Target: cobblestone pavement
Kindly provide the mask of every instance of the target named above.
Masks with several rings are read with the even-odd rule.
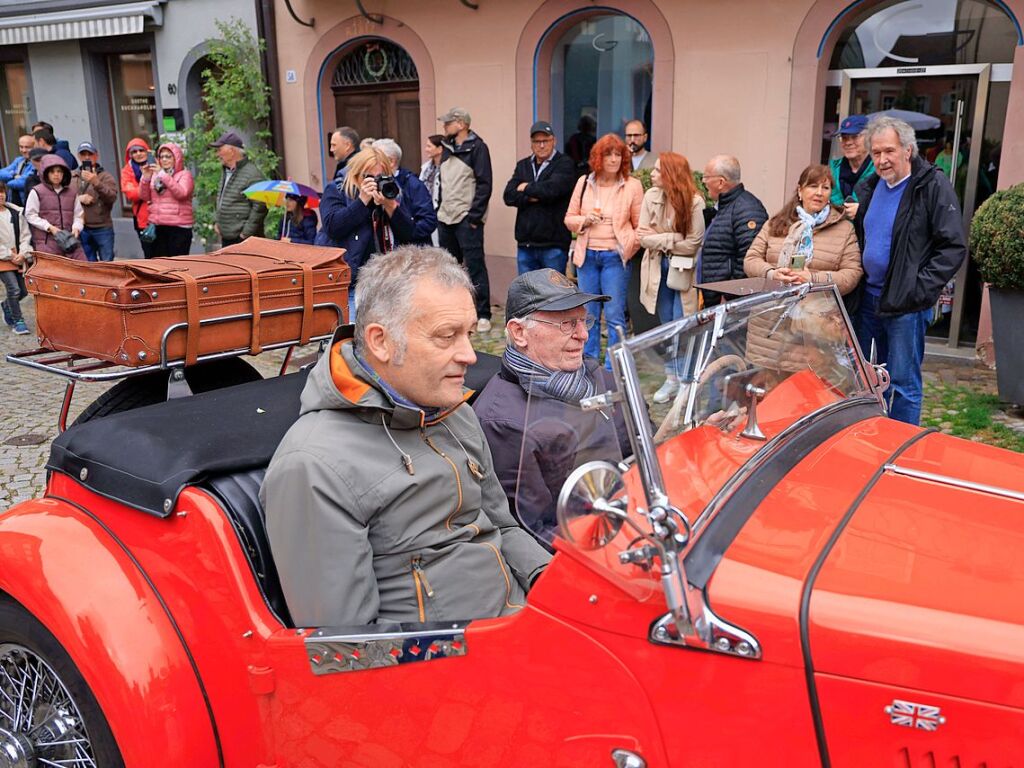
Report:
[[[66,381],[60,377],[0,361],[0,379],[5,405],[0,416],[0,510],[18,502],[41,494],[45,483],[45,465],[49,452],[49,444],[58,433],[57,424]],[[984,393],[996,393],[995,373],[981,366],[930,359],[925,366],[924,378],[931,391],[943,388],[960,387]],[[111,385],[99,383],[83,383],[77,385],[68,420],[69,425],[81,411]],[[0,360],[10,352],[33,349],[37,346],[35,335],[18,336],[0,325]],[[503,316],[496,312],[493,330],[479,339],[478,348],[497,353],[503,348]],[[280,351],[249,359],[266,376],[276,374],[284,357]],[[1024,420],[1011,414],[997,414],[994,418],[1024,433]],[[297,351],[293,362],[301,363],[312,360],[316,346]],[[34,329],[34,306],[31,297],[22,304],[30,328]],[[930,406],[927,401],[925,407],[926,414]]]

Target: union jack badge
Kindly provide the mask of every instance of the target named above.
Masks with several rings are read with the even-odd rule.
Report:
[[[932,732],[936,731],[938,727],[946,722],[946,718],[940,714],[942,710],[938,707],[901,700],[893,700],[892,704],[885,707],[885,711],[890,717],[891,724],[904,727]]]

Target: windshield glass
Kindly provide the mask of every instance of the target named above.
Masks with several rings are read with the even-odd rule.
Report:
[[[684,513],[695,516],[740,466],[765,443],[798,420],[830,404],[860,395],[873,395],[838,295],[831,289],[811,291],[807,286],[741,299],[626,342],[652,424],[652,434],[669,497]]]

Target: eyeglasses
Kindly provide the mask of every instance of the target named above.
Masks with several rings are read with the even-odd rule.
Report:
[[[641,138],[647,134],[641,133],[626,133],[625,136],[626,139],[635,138]]]
[[[174,158],[173,154],[166,153],[162,153],[158,155],[159,160],[160,159],[172,159]]]
[[[702,178],[705,183],[709,180],[716,178],[725,178],[721,175],[717,174],[705,174]]]
[[[554,326],[558,327],[562,334],[567,335],[571,335],[575,330],[578,325],[582,324],[588,331],[593,328],[595,321],[594,316],[587,314],[584,318],[574,319],[569,319],[558,322],[549,321],[534,317],[527,318],[532,321]]]
[[[140,147],[136,147],[131,150],[131,154],[145,153],[148,151],[144,148]]]
[[[554,141],[553,137],[547,137],[549,138],[535,139],[531,139],[531,144],[536,145],[542,145],[550,143]]]

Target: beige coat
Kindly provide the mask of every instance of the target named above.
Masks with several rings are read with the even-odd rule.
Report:
[[[860,281],[863,271],[860,249],[852,223],[843,217],[842,211],[833,208],[825,223],[813,230],[813,256],[808,266],[813,282],[822,284],[834,282],[842,295],[850,293]],[[751,277],[766,277],[769,270],[777,268],[785,236],[774,237],[768,234],[770,220],[762,228],[749,249],[744,260],[744,272]]]
[[[639,180],[629,176],[625,181],[619,181],[604,212],[611,216],[613,229],[619,246],[619,251],[624,263],[633,257],[639,246],[636,231],[638,225],[643,194],[643,189]],[[573,262],[578,268],[584,263],[589,235],[589,229],[584,226],[586,217],[593,209],[593,201],[594,173],[579,179],[572,195],[564,220],[566,227],[577,236],[573,251]]]
[[[637,232],[641,248],[645,249],[641,265],[640,286],[640,301],[648,311],[655,314],[657,297],[661,282],[662,271],[661,267],[662,255],[696,256],[703,241],[705,227],[703,213],[705,202],[700,194],[695,195],[692,202],[690,231],[684,236],[675,230],[675,213],[662,188],[652,187],[645,194],[642,202],[639,226]],[[685,316],[691,315],[698,310],[697,289],[692,286],[689,290],[680,292]]]

